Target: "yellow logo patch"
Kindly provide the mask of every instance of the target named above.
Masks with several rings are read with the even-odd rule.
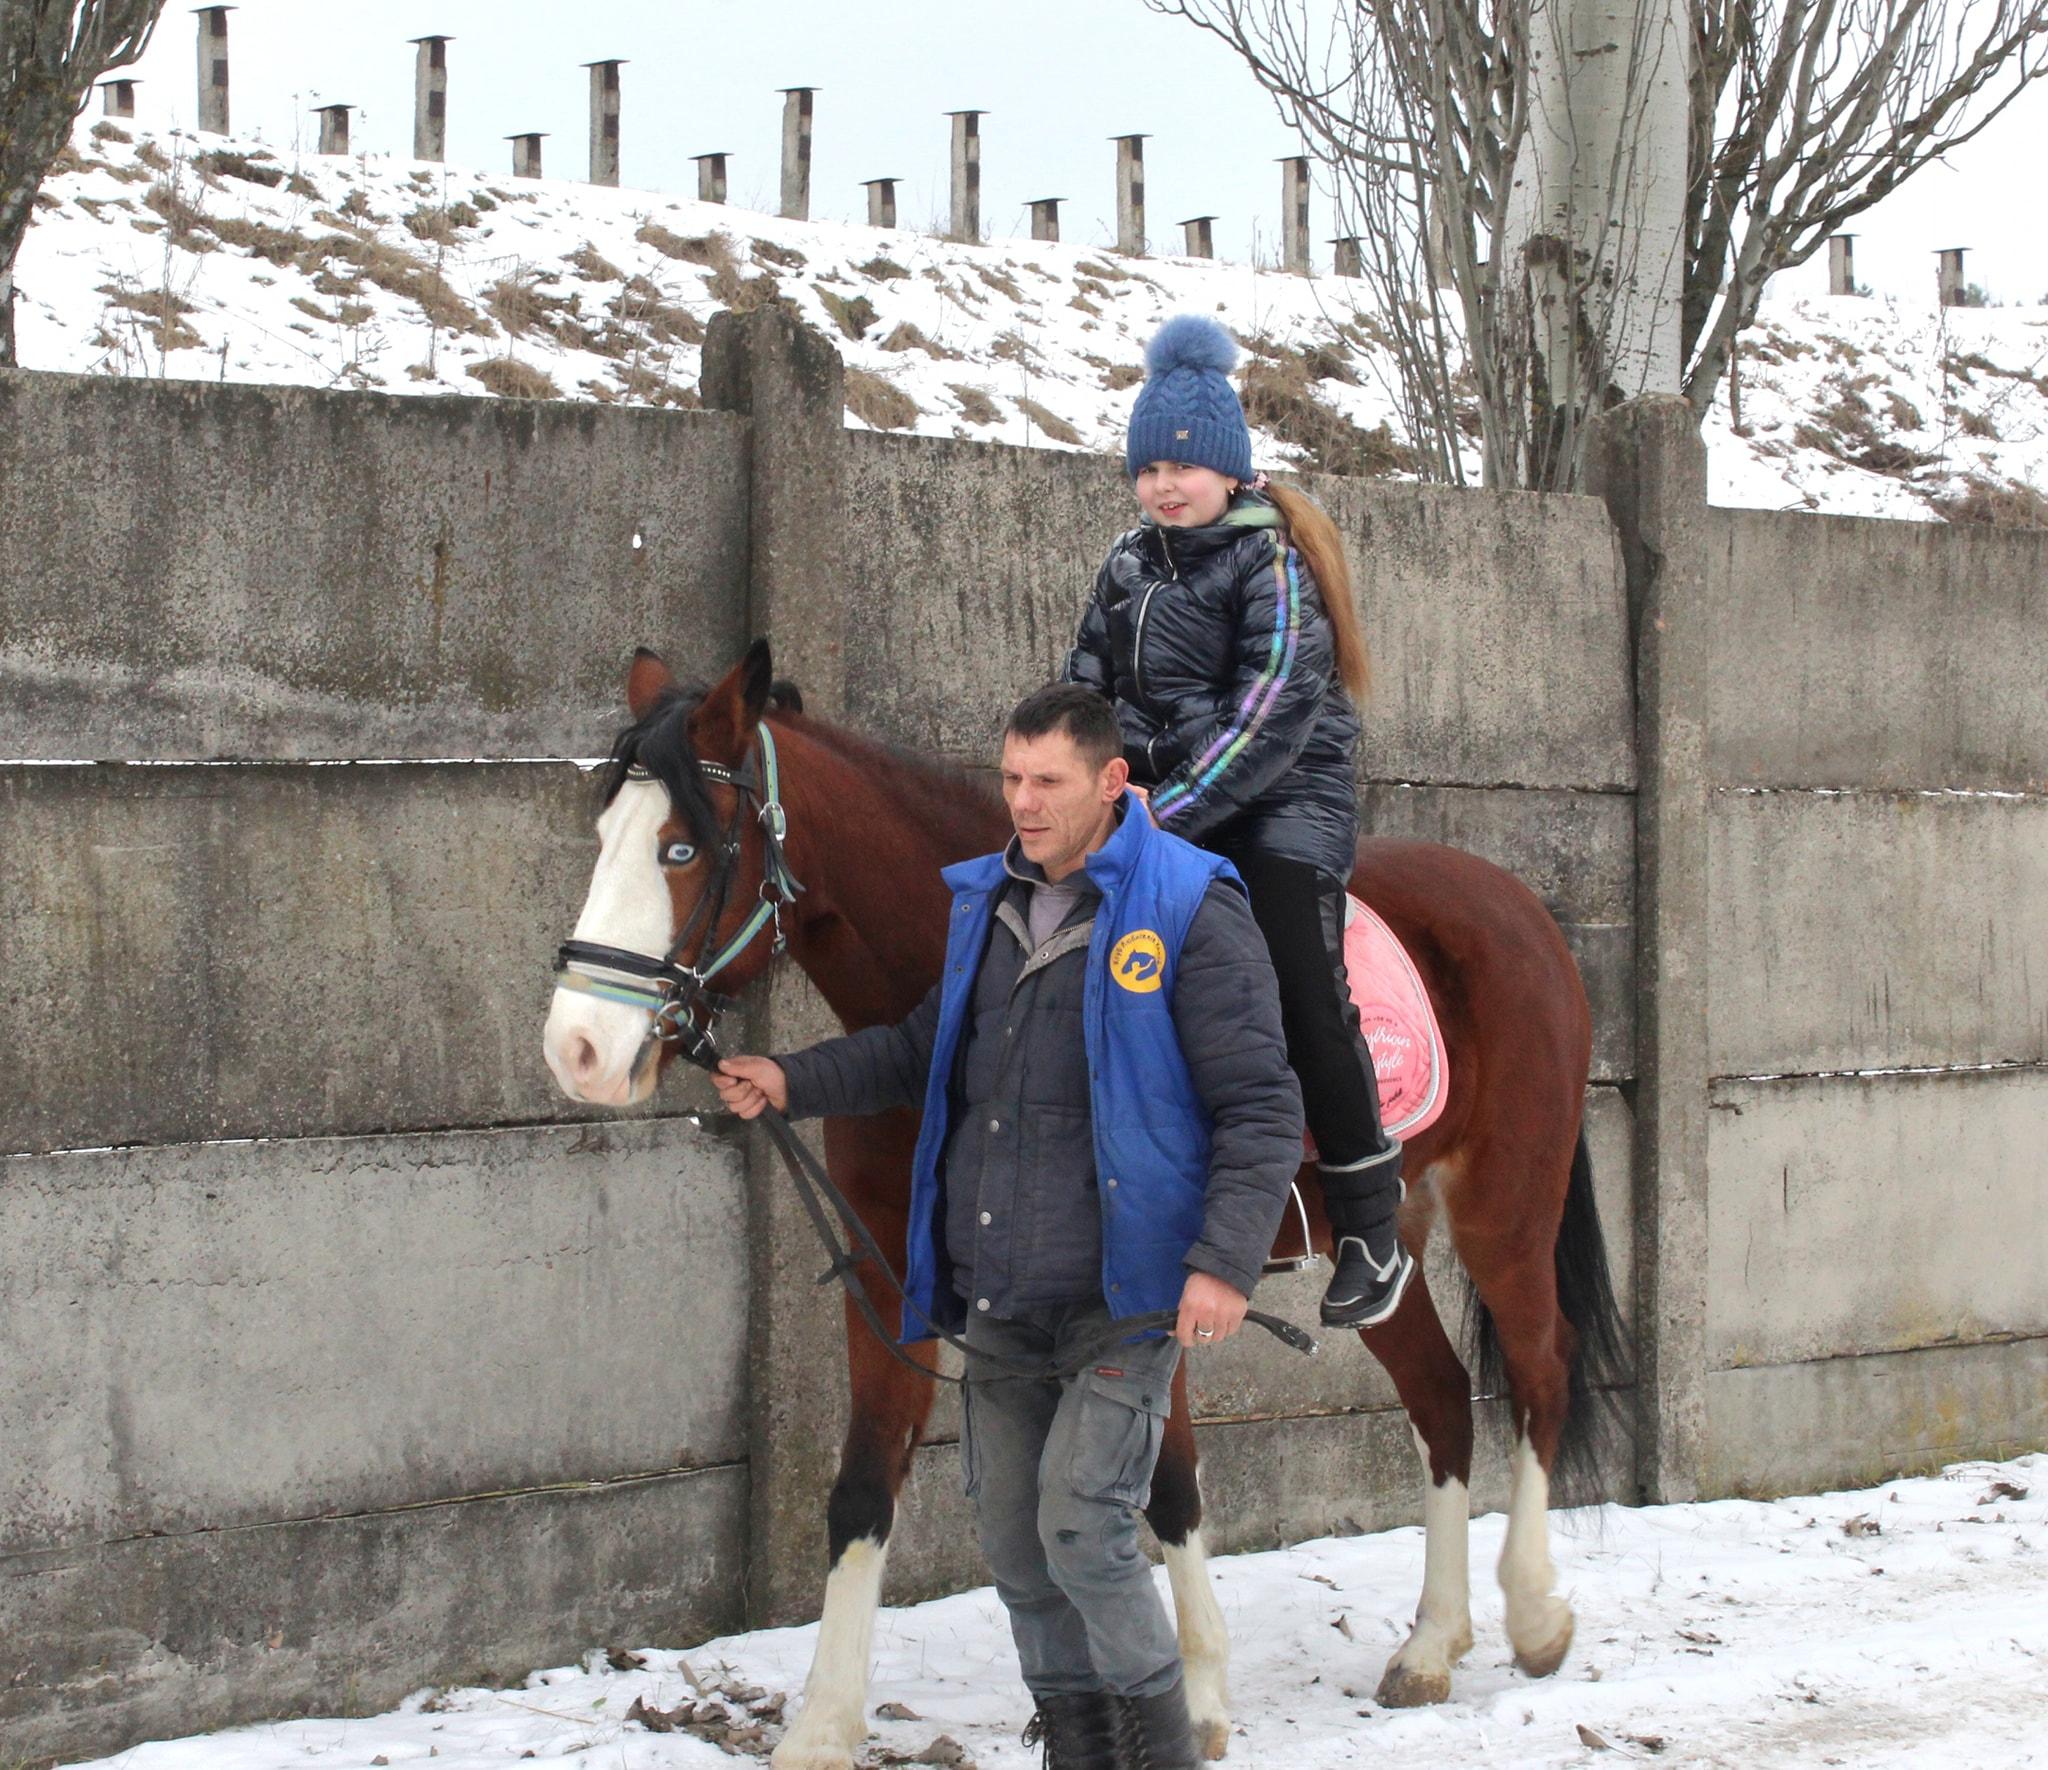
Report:
[[[1153,993],[1162,987],[1165,969],[1165,951],[1162,939],[1155,931],[1140,929],[1127,934],[1114,945],[1110,958],[1111,975],[1119,986],[1133,993]]]

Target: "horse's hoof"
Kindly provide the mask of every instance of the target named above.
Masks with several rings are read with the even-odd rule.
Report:
[[[1562,1624],[1551,1640],[1539,1649],[1525,1651],[1518,1647],[1514,1655],[1514,1665],[1529,1678],[1543,1678],[1555,1673],[1568,1655],[1574,1637],[1574,1620],[1570,1611],[1566,1608]]]
[[[1229,1727],[1226,1721],[1212,1718],[1195,1722],[1193,1728],[1195,1743],[1201,1757],[1207,1761],[1220,1761],[1226,1757],[1229,1743]]]
[[[1376,1692],[1376,1700],[1383,1707],[1393,1709],[1413,1708],[1440,1704],[1448,1701],[1451,1693],[1451,1678],[1448,1670],[1430,1671],[1403,1666],[1397,1661],[1389,1664]]]

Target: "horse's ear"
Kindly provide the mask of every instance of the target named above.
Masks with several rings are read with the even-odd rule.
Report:
[[[663,695],[676,687],[674,675],[657,654],[643,647],[637,648],[627,678],[626,691],[629,710],[636,721],[645,718]]]
[[[746,725],[757,724],[769,706],[772,694],[773,679],[771,646],[764,637],[751,644],[738,670]]]
[[[803,697],[798,685],[788,679],[776,679],[771,685],[769,706],[773,709],[799,714],[804,711]]]

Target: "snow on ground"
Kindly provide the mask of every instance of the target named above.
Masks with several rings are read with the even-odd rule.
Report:
[[[1533,1683],[1511,1669],[1495,1587],[1474,1592],[1476,1644],[1443,1708],[1388,1713],[1370,1700],[1383,1663],[1404,1632],[1420,1580],[1421,1536],[1416,1528],[1217,1560],[1214,1573],[1234,1641],[1233,1687],[1239,1724],[1228,1762],[1252,1770],[1435,1770],[1448,1764],[1522,1770],[1640,1761],[1669,1766],[1855,1766],[1859,1770],[1995,1770],[2048,1763],[2048,1454],[1821,1497],[1577,1513],[1556,1544],[1562,1584],[1578,1611],[1577,1643],[1561,1674]],[[665,1713],[691,1701],[744,1716],[799,1692],[816,1634],[804,1627],[632,1655],[534,1674],[519,1689],[422,1692],[386,1717],[293,1721],[132,1749],[95,1770],[334,1770],[435,1761],[437,1770],[488,1770],[522,1760],[566,1770],[698,1770],[734,1762],[723,1748],[685,1733],[655,1733],[625,1718],[636,1702]],[[1016,1740],[1028,1710],[997,1599],[986,1589],[880,1615],[872,1703],[901,1705],[913,1718],[877,1718],[865,1764],[964,1763],[1005,1770],[1039,1761]],[[1475,1520],[1472,1565],[1482,1576],[1500,1551],[1501,1517]],[[941,1735],[963,1752],[930,1751]]]
[[[834,340],[849,363],[849,423],[930,435],[1106,452],[1117,450],[1139,377],[1143,340],[1172,312],[1215,311],[1249,347],[1248,401],[1261,462],[1316,461],[1338,472],[1400,472],[1392,365],[1364,283],[1017,239],[965,245],[912,231],[809,222],[561,180],[519,181],[376,155],[324,157],[216,137],[138,135],[104,120],[79,124],[70,154],[45,186],[18,268],[19,359],[26,367],[86,373],[695,406],[703,328],[716,311],[781,299]],[[1772,299],[1741,345],[1739,423],[1722,393],[1706,426],[1716,503],[1898,517],[2048,518],[2048,309],[1952,310],[1897,300]]]

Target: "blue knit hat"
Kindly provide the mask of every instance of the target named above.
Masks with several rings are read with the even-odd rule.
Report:
[[[1248,429],[1236,391],[1228,377],[1240,357],[1237,346],[1223,326],[1211,317],[1189,314],[1168,319],[1146,348],[1147,378],[1134,405],[1127,435],[1127,468],[1133,479],[1144,466],[1156,461],[1175,461],[1204,466],[1244,482],[1253,477]]]

